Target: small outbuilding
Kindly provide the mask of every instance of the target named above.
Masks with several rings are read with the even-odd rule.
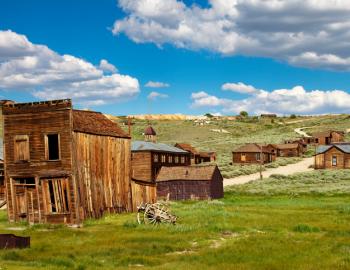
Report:
[[[333,143],[344,142],[344,132],[342,131],[329,130],[327,131],[317,132],[312,134],[312,138],[314,138],[310,140],[310,143],[313,143],[319,145],[328,145]]]
[[[297,157],[302,155],[303,153],[303,146],[297,143],[292,143],[288,144],[270,144],[266,147],[272,150],[270,151],[276,155],[276,157]]]
[[[350,168],[350,143],[346,143],[342,144],[322,145],[317,147],[315,157],[315,169],[346,169]]]
[[[234,163],[245,164],[252,164],[269,163],[275,160],[276,156],[267,146],[261,145],[254,143],[250,143],[242,146],[236,149],[232,152],[232,162]]]
[[[209,199],[215,199],[222,198],[224,194],[223,189],[223,177],[220,172],[220,171],[216,165],[200,166],[195,166],[167,167],[162,167],[157,177],[157,197],[167,197],[171,200],[179,200],[202,199],[202,200]]]

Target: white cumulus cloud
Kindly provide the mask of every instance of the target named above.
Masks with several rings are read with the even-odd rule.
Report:
[[[102,104],[121,101],[134,97],[139,93],[139,85],[138,80],[130,76],[118,74],[106,75],[103,71],[116,72],[116,68],[105,60],[100,61],[100,66],[96,66],[86,60],[70,55],[61,55],[55,52],[44,45],[33,44],[24,36],[8,30],[9,31],[0,31],[0,89],[5,90],[20,90],[29,91],[33,95],[41,99],[66,98],[72,98],[75,102],[83,104]]]
[[[179,0],[118,0],[119,5],[126,14],[123,18],[116,20],[112,29],[114,36],[123,33],[135,42],[140,43],[153,43],[159,46],[166,44],[172,44],[177,47],[193,50],[206,50],[225,55],[239,55],[265,57],[286,61],[293,65],[305,67],[335,70],[350,71],[350,65],[350,4],[349,0],[208,0],[209,7],[201,7],[197,5],[190,6]]]
[[[246,94],[251,94],[258,93],[259,90],[254,87],[250,85],[247,85],[241,82],[237,83],[226,83],[222,85],[222,90],[232,91],[235,92]]]
[[[118,72],[118,70],[114,65],[110,63],[107,60],[103,59],[100,61],[99,68],[102,70],[108,72],[114,73]]]
[[[153,91],[148,95],[147,99],[148,98],[150,100],[155,100],[159,98],[166,98],[170,97],[168,95]]]
[[[152,88],[167,88],[171,86],[167,83],[161,82],[152,81],[150,81],[146,83],[145,86],[145,87]]]
[[[214,108],[220,108],[225,113],[233,113],[237,114],[241,111],[247,111],[252,114],[271,113],[276,113],[281,115],[286,114],[299,114],[303,115],[331,113],[350,113],[350,94],[342,90],[329,90],[325,91],[317,90],[306,91],[303,86],[296,86],[290,89],[279,89],[271,91],[260,90],[259,92],[244,99],[239,100],[219,98],[219,97],[204,92],[192,93],[192,107],[195,108],[207,107]]]

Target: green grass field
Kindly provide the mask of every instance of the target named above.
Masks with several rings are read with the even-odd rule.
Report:
[[[169,205],[173,213],[179,216],[178,225],[161,225],[156,227],[136,224],[135,213],[107,216],[103,219],[86,221],[83,228],[76,229],[59,226],[39,225],[30,227],[23,224],[7,224],[5,211],[0,211],[0,232],[31,236],[31,249],[0,251],[0,269],[183,269],[350,269],[350,171],[316,171],[287,177],[276,175],[264,180],[233,187],[226,190],[224,199],[211,201],[173,202]],[[25,230],[13,230],[13,228],[22,228]]]

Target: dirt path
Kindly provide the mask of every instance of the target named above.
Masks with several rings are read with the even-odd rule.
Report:
[[[314,170],[308,166],[313,165],[314,159],[314,158],[310,157],[312,158],[306,158],[299,162],[294,164],[290,164],[285,166],[281,166],[277,168],[274,168],[268,169],[262,173],[264,178],[266,178],[273,174],[277,174],[288,175],[300,172],[305,172]],[[243,184],[252,181],[258,180],[261,178],[260,177],[259,173],[253,173],[255,174],[245,175],[229,179],[224,179],[224,186],[228,186],[232,185]]]
[[[312,137],[309,135],[304,131],[302,130],[308,128],[311,128],[309,127],[301,127],[303,128],[298,128],[294,129],[294,133],[295,132],[300,135],[304,137]]]

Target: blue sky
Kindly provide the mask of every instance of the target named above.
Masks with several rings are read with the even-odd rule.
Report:
[[[252,3],[243,7],[232,0],[231,6],[221,11],[221,1],[189,1],[163,0],[161,7],[158,0],[122,0],[86,1],[51,0],[1,0],[0,5],[0,31],[11,30],[11,34],[4,34],[2,46],[0,40],[0,67],[9,79],[0,84],[0,96],[22,102],[53,97],[70,97],[70,91],[75,91],[74,102],[80,108],[88,107],[100,111],[117,115],[151,113],[171,113],[202,114],[207,112],[233,114],[245,109],[251,113],[274,112],[281,114],[297,113],[301,114],[349,112],[350,57],[344,48],[330,46],[326,37],[347,47],[349,40],[348,30],[338,29],[336,35],[330,25],[334,25],[349,13],[349,4],[340,0],[340,6],[330,9],[325,2],[314,10],[312,4],[305,7],[305,14],[295,15],[289,3],[298,1],[287,1],[285,6],[276,8],[271,0],[271,5]],[[102,59],[116,67],[118,71],[103,70],[104,75],[96,74],[103,69],[93,70],[89,67],[89,76],[85,77],[81,68],[73,68],[69,78],[51,81],[47,73],[41,74],[37,64],[31,67],[34,80],[39,72],[44,78],[27,85],[22,81],[14,84],[12,74],[27,77],[23,64],[9,65],[18,58],[10,55],[12,45],[8,40],[23,34],[30,44],[46,46],[59,56],[71,55],[97,67]],[[298,28],[295,22],[288,24],[281,18],[281,29],[276,30],[273,22],[258,22],[254,25],[243,20],[246,14],[253,13],[261,10],[257,17],[272,13],[276,24],[280,18],[290,16],[304,24]],[[109,98],[109,93],[113,94],[116,88],[108,88],[112,82],[105,82],[112,72],[128,76],[113,81],[119,88],[115,98]],[[286,38],[292,34],[303,36],[293,48],[281,49],[292,42]],[[326,18],[324,25],[310,20],[310,15],[319,13]],[[149,81],[167,83],[168,87],[153,88],[144,86]],[[71,85],[72,79],[82,83],[82,75],[87,81],[101,79],[98,83]],[[35,57],[41,61],[41,48],[36,48]],[[210,11],[212,19],[203,18],[203,13]],[[153,3],[148,13],[143,11],[149,7],[141,5]],[[311,44],[310,39],[316,37],[320,39],[317,43]],[[186,32],[180,32],[179,24],[186,26]],[[153,99],[147,98],[151,92],[156,92]],[[114,23],[120,21],[120,27],[116,30]],[[206,29],[196,27],[203,24],[207,24]],[[234,41],[225,37],[235,37],[240,36]],[[60,64],[69,59],[61,60],[55,56]],[[225,92],[222,88],[224,84],[229,85]],[[324,31],[328,36],[319,38]],[[186,36],[187,29],[194,32]],[[21,54],[22,46],[15,53]],[[271,39],[274,34],[278,40]],[[223,22],[225,27],[220,28]]]

